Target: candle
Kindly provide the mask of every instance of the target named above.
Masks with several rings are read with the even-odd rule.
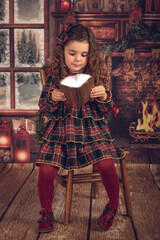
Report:
[[[70,1],[66,0],[62,0],[61,3],[61,10],[62,12],[66,12],[70,11]]]

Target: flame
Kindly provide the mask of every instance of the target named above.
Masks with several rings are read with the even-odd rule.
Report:
[[[27,152],[23,151],[18,151],[17,154],[17,159],[21,161],[26,161],[27,159]]]
[[[1,136],[0,139],[0,145],[3,145],[4,146],[8,144],[8,137],[6,136]]]
[[[148,101],[145,102],[141,101],[142,105],[142,119],[138,119],[138,124],[136,130],[145,130],[147,132],[152,131],[153,133],[154,129],[155,128],[160,128],[160,111],[158,109],[158,105],[156,101],[153,102],[152,107],[151,113],[148,113]]]

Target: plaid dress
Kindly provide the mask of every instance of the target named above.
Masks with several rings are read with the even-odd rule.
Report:
[[[106,124],[105,118],[110,114],[113,109],[113,102],[111,92],[107,90],[107,98],[104,102],[98,99],[92,100],[81,106],[71,105],[64,102],[54,102],[51,98],[51,93],[56,86],[55,79],[53,76],[49,75],[46,81],[39,100],[39,106],[40,110],[48,120],[42,130],[41,147],[36,165],[43,163],[49,164],[60,167],[68,170],[73,169],[79,169],[107,158],[117,159],[118,158],[122,158],[124,154],[123,150],[115,147],[109,130]]]

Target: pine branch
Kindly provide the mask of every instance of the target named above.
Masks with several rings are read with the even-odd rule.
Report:
[[[33,123],[35,127],[36,138],[38,143],[41,144],[43,142],[42,139],[42,134],[44,126],[44,117],[43,113],[39,110],[37,114],[33,119]]]
[[[121,50],[123,50],[127,49],[128,45],[137,39],[141,39],[146,40],[150,42],[160,42],[160,33],[155,25],[150,26],[141,23],[140,25],[132,24],[130,25],[130,29],[127,35],[122,39],[118,41],[116,41],[112,44],[103,44],[101,47],[101,52],[104,54],[109,54],[113,52],[115,53]]]

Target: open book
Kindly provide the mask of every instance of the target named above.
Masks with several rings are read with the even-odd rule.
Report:
[[[65,95],[67,99],[66,101],[67,103],[76,105],[80,106],[84,104],[89,101],[89,97],[91,89],[94,87],[94,82],[92,77],[88,74],[78,74],[71,76],[67,77],[60,82],[60,89]]]

